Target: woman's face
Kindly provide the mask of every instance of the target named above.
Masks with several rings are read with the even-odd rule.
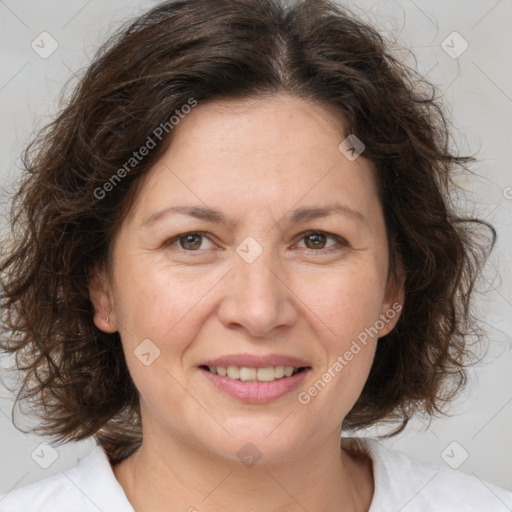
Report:
[[[396,302],[401,299],[401,289],[388,283],[388,247],[384,220],[370,161],[338,149],[345,136],[339,120],[322,107],[287,95],[276,95],[268,99],[199,104],[174,127],[172,145],[148,175],[113,244],[109,293],[98,278],[91,281],[91,296],[96,308],[95,325],[106,331],[119,330],[129,370],[139,391],[145,436],[179,440],[214,456],[237,460],[244,455],[263,458],[270,462],[338,437],[341,423],[363,390],[373,359],[378,338],[391,330],[398,318]],[[103,315],[112,319],[106,324]]]

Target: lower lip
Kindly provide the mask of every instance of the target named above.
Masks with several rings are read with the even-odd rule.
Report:
[[[201,371],[209,381],[219,389],[236,399],[248,403],[266,403],[282,397],[298,387],[309,371],[309,367],[290,377],[285,377],[269,382],[250,382],[237,380],[211,373],[207,370],[200,368]]]

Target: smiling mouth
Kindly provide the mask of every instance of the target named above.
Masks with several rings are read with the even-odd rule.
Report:
[[[244,382],[270,382],[291,377],[307,369],[309,367],[276,366],[260,367],[220,366],[208,366],[202,365],[200,368],[212,374],[227,378]]]

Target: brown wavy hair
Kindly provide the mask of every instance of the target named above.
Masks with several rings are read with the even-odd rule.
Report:
[[[340,114],[347,133],[355,134],[365,145],[364,156],[374,163],[388,232],[392,276],[399,258],[405,272],[405,298],[401,316],[394,330],[379,340],[373,366],[357,403],[345,418],[343,429],[356,430],[382,422],[400,422],[398,429],[383,438],[400,433],[414,413],[439,413],[466,383],[466,369],[472,355],[470,340],[483,341],[472,311],[474,288],[497,235],[491,225],[475,218],[462,216],[454,206],[455,176],[475,158],[452,154],[449,121],[436,89],[394,55],[391,46],[381,35],[348,10],[326,0],[289,3],[277,0],[179,0],[164,2],[117,31],[101,49],[75,85],[54,121],[39,132],[23,153],[24,172],[12,194],[11,231],[3,242],[0,261],[3,349],[15,355],[16,366],[23,376],[16,402],[32,404],[42,420],[35,430],[59,441],[74,441],[94,436],[115,464],[138,448],[142,437],[138,394],[127,369],[118,332],[110,335],[95,328],[88,286],[91,270],[108,261],[111,240],[131,205],[142,179],[172,142],[172,130],[160,141],[153,131],[192,98],[201,103],[226,99],[264,98],[283,91]],[[149,138],[155,147],[100,199],[98,192]]]

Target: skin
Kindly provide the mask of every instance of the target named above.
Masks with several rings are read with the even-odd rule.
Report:
[[[337,148],[346,135],[340,120],[323,107],[284,93],[262,99],[236,100],[200,104],[174,128],[172,145],[145,178],[133,205],[114,239],[110,271],[97,270],[91,279],[90,292],[95,309],[95,324],[107,333],[119,330],[131,375],[140,394],[144,442],[138,451],[113,469],[136,511],[235,510],[264,511],[368,511],[374,490],[371,460],[352,456],[338,447],[342,421],[356,402],[368,376],[378,340],[395,326],[398,314],[305,406],[296,399],[299,392],[308,389],[350,346],[352,341],[403,297],[403,283],[388,278],[388,245],[383,213],[378,198],[372,165],[363,155],[351,162]],[[247,404],[217,391],[197,367],[203,361],[228,354],[284,354],[305,359],[312,368],[300,388],[268,404]],[[175,205],[193,205],[220,210],[232,224],[217,223],[171,213],[141,227],[145,220],[156,212]],[[287,220],[293,208],[324,207],[335,202],[359,212],[365,220],[337,213],[292,224]],[[235,250],[248,235],[254,238],[264,252],[249,264]],[[147,338],[159,348],[160,356],[146,367],[133,352]],[[258,448],[262,458],[251,469],[242,464],[236,454],[249,441]],[[186,236],[167,245],[165,241],[197,230],[209,233],[188,244]],[[332,234],[315,245],[305,234],[309,230]]]

